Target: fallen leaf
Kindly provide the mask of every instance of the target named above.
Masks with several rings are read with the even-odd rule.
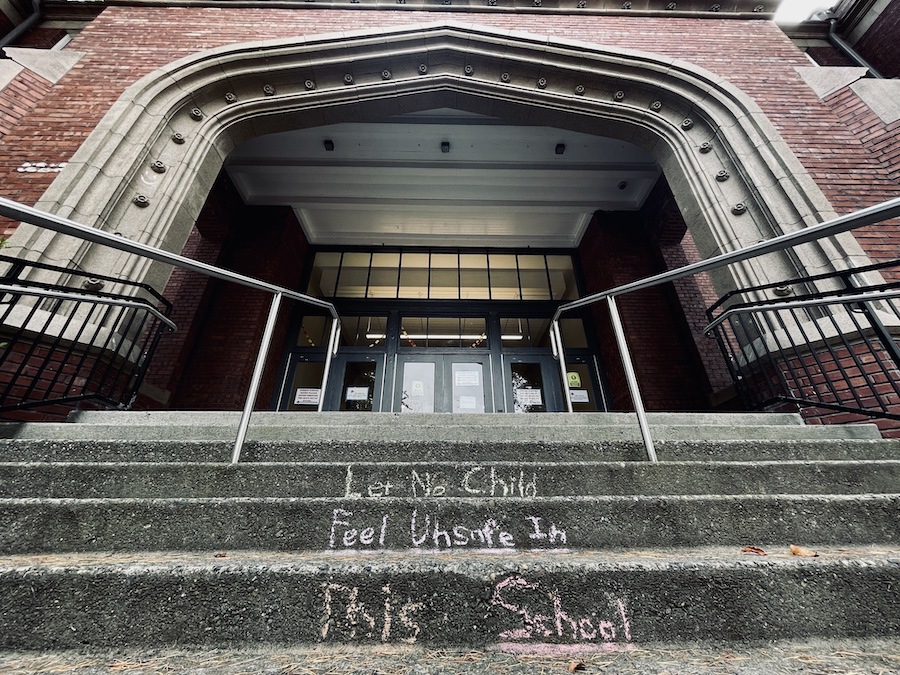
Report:
[[[219,552],[213,555],[216,558],[223,558],[227,557],[227,553],[225,552]]]
[[[803,547],[791,544],[790,548],[792,555],[798,556],[809,557],[818,557],[818,553],[810,550]]]
[[[753,553],[762,556],[766,556],[767,554],[763,549],[753,546],[744,546],[740,552],[745,553]]]
[[[586,666],[584,663],[575,661],[570,661],[568,665],[568,672],[573,673],[586,670]]]

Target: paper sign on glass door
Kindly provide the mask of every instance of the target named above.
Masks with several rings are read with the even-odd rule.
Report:
[[[294,405],[318,405],[320,397],[320,389],[316,388],[298,388],[296,391],[294,401]]]
[[[479,371],[475,370],[457,370],[455,373],[455,386],[460,387],[480,386],[480,382]]]

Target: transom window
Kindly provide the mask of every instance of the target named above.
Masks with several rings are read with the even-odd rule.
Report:
[[[437,250],[392,252],[324,251],[316,253],[307,293],[325,298],[480,300],[566,300],[578,298],[578,293],[571,254],[530,254]]]

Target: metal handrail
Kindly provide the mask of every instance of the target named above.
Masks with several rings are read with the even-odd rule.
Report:
[[[0,292],[14,294],[26,294],[40,297],[62,299],[124,307],[131,307],[147,311],[169,327],[173,333],[177,329],[177,325],[156,308],[148,303],[138,300],[130,300],[99,295],[91,295],[75,292],[67,292],[28,286],[5,284],[0,284]]]
[[[331,357],[337,349],[340,326],[339,316],[335,307],[332,303],[282,287],[141,243],[130,240],[6,198],[0,196],[0,215],[81,239],[208,276],[267,292],[273,295],[272,303],[252,376],[233,449],[232,463],[238,463],[259,388],[277,315],[278,308],[283,297],[328,310],[332,318],[329,353],[326,357],[318,410],[322,410]]]
[[[711,322],[703,329],[703,333],[707,334],[733,315],[773,310],[803,308],[807,307],[828,305],[837,302],[846,303],[867,302],[900,297],[900,288],[898,290],[852,294],[832,294],[820,297],[794,300],[778,301],[769,303],[737,306],[728,309]]]
[[[703,272],[709,271],[802,244],[811,242],[895,217],[900,216],[900,196],[884,202],[793,232],[780,235],[734,251],[714,256],[705,260],[596,293],[559,306],[552,318],[552,330],[560,337],[558,322],[563,313],[588,306],[602,300],[607,301],[624,370],[648,459],[652,462],[656,462],[656,455],[637,381],[633,376],[633,366],[614,300],[618,296],[652,287]],[[564,358],[559,358],[568,409],[572,413],[572,404],[566,381]],[[561,340],[558,346],[560,355],[564,352]]]

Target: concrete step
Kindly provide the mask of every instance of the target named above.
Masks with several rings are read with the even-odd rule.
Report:
[[[468,424],[456,419],[447,424],[440,421],[454,416],[421,416],[421,423],[369,424],[318,424],[312,423],[252,424],[247,439],[265,441],[355,441],[408,442],[441,440],[451,442],[478,439],[484,443],[517,441],[546,442],[552,441],[587,442],[641,440],[637,424],[566,424],[565,420],[580,416],[543,415],[540,420],[555,420],[552,424],[514,424],[516,416],[505,424],[489,422],[500,415],[470,416]],[[34,423],[0,426],[0,435],[18,440],[39,439],[100,440],[234,440],[237,425],[219,424],[205,425],[201,418],[192,424],[167,424],[157,418],[145,424],[106,424]],[[788,440],[881,439],[880,433],[875,425],[814,426],[783,424],[731,424],[726,421],[722,424],[663,423],[650,426],[654,440]],[[398,421],[409,416],[391,415],[387,418]]]
[[[639,441],[572,442],[555,440],[541,441],[523,440],[491,443],[470,438],[463,441],[426,440],[399,442],[377,440],[335,441],[249,441],[241,454],[241,462],[392,462],[459,461],[481,462],[539,460],[546,463],[564,461],[644,461],[647,455]],[[0,462],[230,462],[233,441],[95,440],[70,440],[63,435],[56,439],[0,439]],[[863,460],[900,459],[900,444],[897,440],[867,439],[808,440],[660,441],[655,445],[660,460],[678,461]]]
[[[486,426],[637,426],[635,413],[521,414],[413,414],[346,412],[281,412],[259,411],[252,414],[252,425],[267,427],[292,426],[367,426],[371,427],[420,426],[461,427]],[[125,426],[222,426],[237,427],[241,413],[228,411],[78,411],[70,414],[68,423]],[[740,412],[647,412],[650,425],[731,426],[801,426],[805,424],[798,413]]]
[[[821,549],[817,558],[791,557],[781,542],[764,557],[739,553],[734,547],[681,550],[649,549],[610,552],[502,554],[470,552],[423,556],[395,553],[339,555],[233,551],[223,548],[200,552],[0,557],[0,584],[4,600],[0,643],[5,648],[29,649],[143,646],[343,643],[375,645],[384,642],[522,649],[550,653],[564,645],[612,650],[631,650],[657,642],[696,644],[700,640],[764,642],[815,637],[896,636],[900,630],[900,606],[895,593],[900,584],[900,562],[895,551],[879,547]]]
[[[481,497],[488,498],[617,495],[697,495],[894,493],[900,491],[900,459],[861,461],[690,461],[650,463],[642,462],[467,462],[285,463],[251,462],[234,465],[218,463],[88,462],[0,463],[0,498],[132,498],[136,499],[242,497],[377,497],[434,498]]]
[[[637,541],[646,547],[734,545],[762,542],[816,541],[822,544],[895,544],[900,541],[900,494],[874,495],[713,495],[467,498],[447,499],[415,499],[391,497],[340,499],[332,498],[0,499],[0,553],[24,553],[82,551],[137,551],[215,549],[429,551],[449,549],[608,549],[633,547]]]

